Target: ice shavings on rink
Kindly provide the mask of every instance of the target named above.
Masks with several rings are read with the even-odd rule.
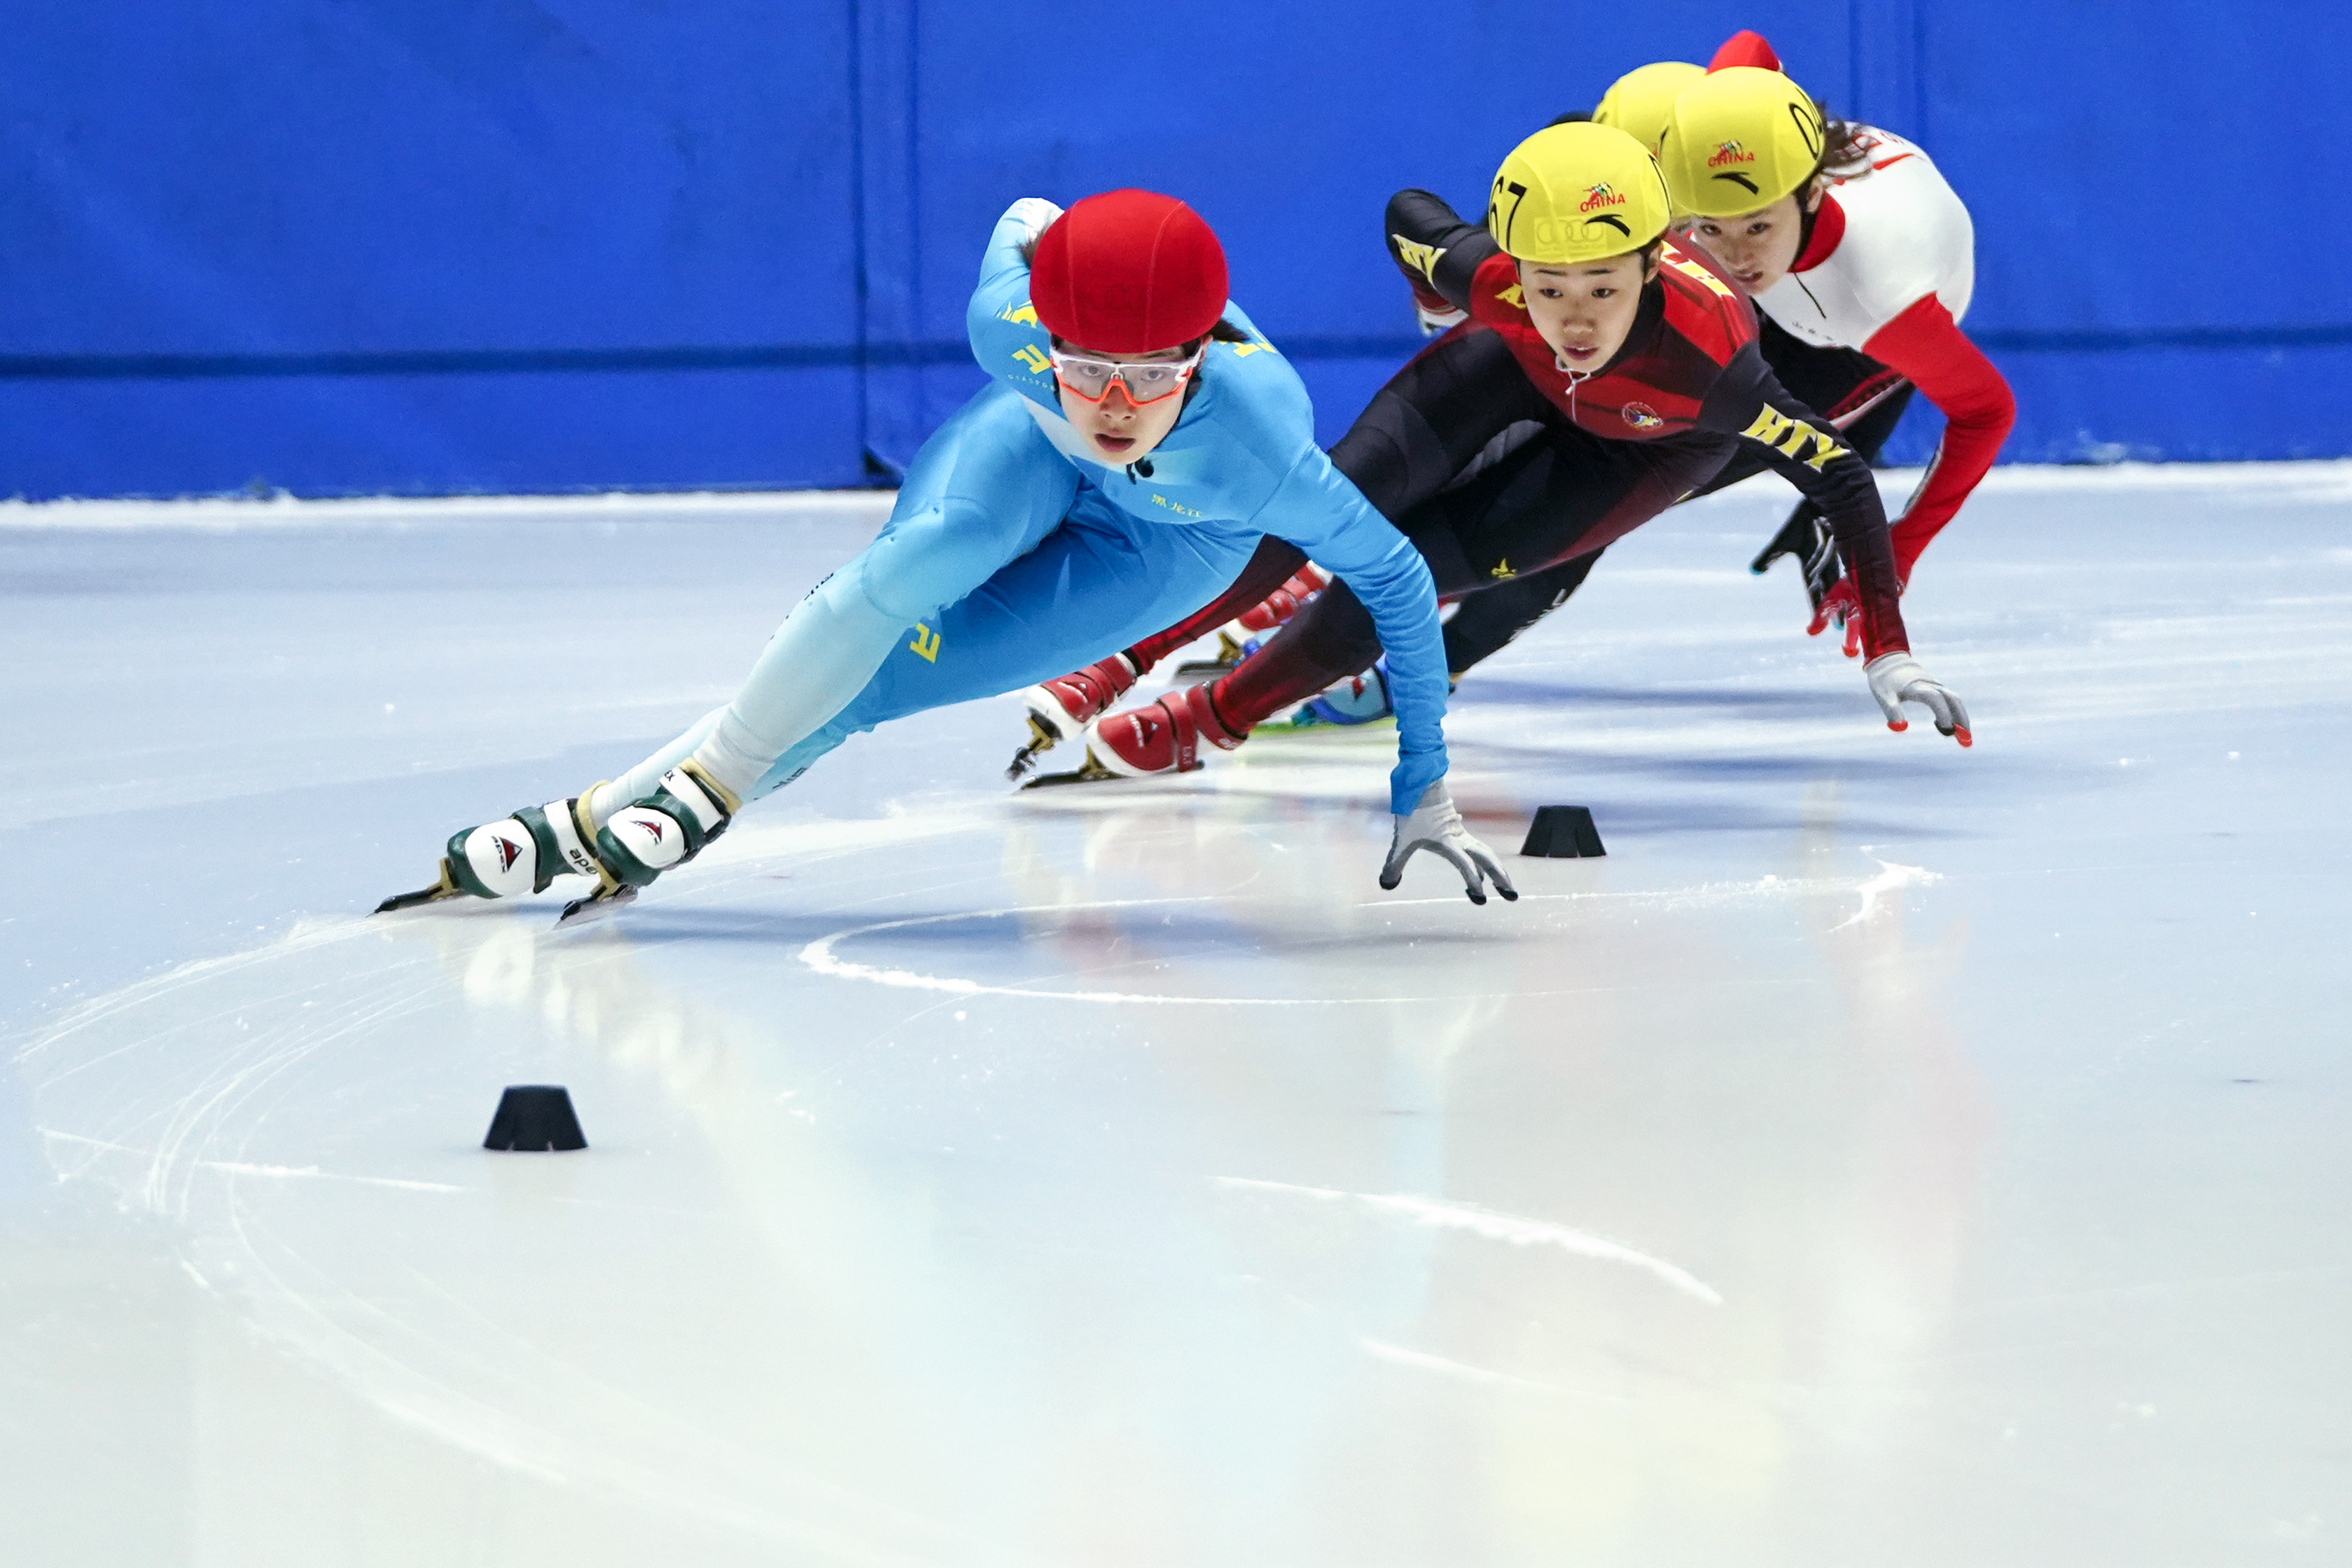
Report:
[[[1880,860],[1881,873],[1863,882],[1855,890],[1860,895],[1860,905],[1853,914],[1833,929],[1843,929],[1867,920],[1879,911],[1885,895],[1908,886],[1922,885],[1938,880],[1937,875],[1920,867],[1898,865]]]

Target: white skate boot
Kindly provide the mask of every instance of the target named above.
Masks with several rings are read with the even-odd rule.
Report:
[[[447,843],[436,882],[426,888],[385,899],[373,913],[382,914],[463,895],[494,899],[545,891],[558,874],[579,874],[597,878],[601,883],[617,882],[605,872],[589,847],[593,839],[581,801],[594,793],[593,788],[582,796],[520,809],[509,817],[453,834]]]

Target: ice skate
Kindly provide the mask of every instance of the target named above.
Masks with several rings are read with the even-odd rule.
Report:
[[[1300,730],[1337,727],[1359,727],[1394,720],[1394,712],[1389,695],[1385,658],[1362,674],[1339,683],[1297,706],[1289,718],[1289,728]]]
[[[654,792],[614,811],[594,836],[597,862],[610,882],[590,895],[567,906],[558,924],[571,924],[597,906],[630,897],[667,871],[691,859],[725,831],[741,802],[690,758],[663,775]]]
[[[1236,635],[1241,624],[1237,620],[1218,630],[1218,648],[1209,658],[1181,662],[1174,671],[1174,679],[1180,683],[1201,684],[1230,672],[1259,649],[1260,643],[1255,636]]]
[[[1085,763],[1074,772],[1038,778],[1024,788],[1147,777],[1199,770],[1199,745],[1204,739],[1219,749],[1235,749],[1246,739],[1247,730],[1235,732],[1218,716],[1211,699],[1212,685],[1203,685],[1175,692],[1140,707],[1097,720],[1088,731]]]
[[[436,882],[424,889],[386,898],[373,912],[380,915],[461,896],[498,899],[546,891],[557,875],[580,874],[613,882],[587,846],[591,837],[580,801],[593,793],[593,788],[582,796],[519,810],[508,818],[454,833],[447,843]]]
[[[1139,672],[1123,652],[1066,675],[1032,686],[1024,693],[1031,739],[1016,752],[1005,773],[1008,779],[1017,781],[1034,766],[1037,756],[1063,742],[1081,739],[1087,726],[1135,685]]]

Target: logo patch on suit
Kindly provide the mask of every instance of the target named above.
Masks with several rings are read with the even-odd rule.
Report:
[[[1662,426],[1664,421],[1655,411],[1645,404],[1636,402],[1625,404],[1621,411],[1622,416],[1627,424],[1637,430],[1655,429]]]
[[[1408,240],[1401,235],[1392,235],[1391,238],[1403,263],[1421,273],[1423,277],[1433,282],[1433,267],[1445,253],[1444,249]]]
[[[1831,435],[1801,420],[1789,417],[1765,403],[1751,424],[1740,433],[1742,436],[1775,449],[1792,459],[1800,460],[1818,472],[1823,470],[1826,463],[1852,455],[1849,449],[1839,444]],[[1805,456],[1809,445],[1812,450],[1811,456]]]
[[[503,836],[493,834],[494,841],[497,845],[500,869],[509,870],[520,858],[521,848]]]
[[[908,645],[910,650],[928,662],[936,664],[942,640],[941,633],[932,630],[923,623],[916,624],[914,640]]]

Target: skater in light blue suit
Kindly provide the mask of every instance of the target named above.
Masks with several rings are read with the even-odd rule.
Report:
[[[1381,880],[1393,887],[1410,853],[1427,846],[1454,863],[1476,903],[1487,880],[1515,898],[1490,850],[1468,834],[1447,796],[1442,721],[1447,688],[1434,591],[1422,558],[1313,444],[1311,404],[1296,373],[1227,297],[1223,254],[1203,221],[1173,199],[1129,190],[1087,199],[1066,213],[1034,197],[1015,204],[994,227],[967,318],[973,354],[993,380],[922,447],[879,538],[795,606],[730,702],[614,782],[452,837],[438,895],[538,891],[567,869],[599,875],[597,901],[622,895],[699,850],[746,803],[786,783],[852,734],[925,709],[1017,690],[1091,662],[1199,609],[1234,580],[1266,534],[1289,541],[1348,583],[1373,616],[1388,655],[1400,744],[1390,795],[1397,832]]]

